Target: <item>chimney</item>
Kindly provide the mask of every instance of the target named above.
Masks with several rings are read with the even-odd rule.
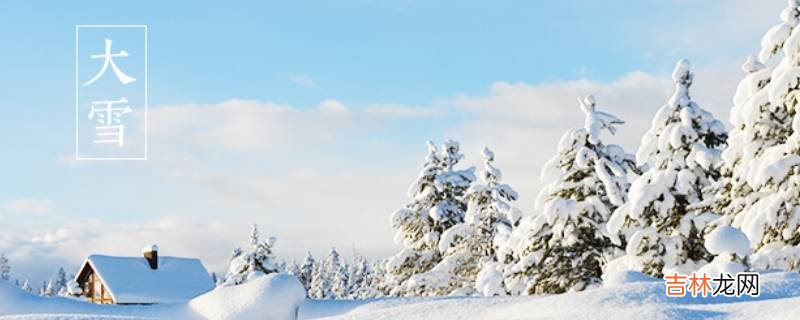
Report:
[[[153,245],[145,246],[142,250],[143,255],[144,257],[147,261],[150,267],[150,268],[154,270],[158,268],[158,246],[154,244]]]

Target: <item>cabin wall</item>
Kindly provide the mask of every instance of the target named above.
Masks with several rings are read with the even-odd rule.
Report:
[[[96,276],[95,272],[91,272],[86,278],[86,279],[82,285],[84,292],[84,296],[91,302],[101,304],[112,304],[114,303],[113,299],[110,294],[105,285],[100,278]]]

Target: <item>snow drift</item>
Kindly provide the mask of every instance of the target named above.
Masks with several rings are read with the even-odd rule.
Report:
[[[189,302],[190,308],[207,319],[218,320],[281,319],[295,319],[298,307],[306,297],[306,291],[295,277],[285,274],[269,274],[237,286],[222,286]]]

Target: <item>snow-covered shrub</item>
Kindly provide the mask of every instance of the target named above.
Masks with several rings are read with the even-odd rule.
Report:
[[[629,172],[638,172],[632,155],[626,153],[618,145],[604,145],[600,138],[601,129],[606,129],[613,133],[616,125],[624,122],[612,115],[596,110],[596,102],[591,95],[579,101],[587,117],[584,128],[569,130],[560,141],[557,154],[548,161],[542,171],[542,181],[547,183],[537,198],[534,215],[525,217],[513,233],[507,244],[513,251],[516,260],[505,268],[505,283],[511,294],[561,293],[570,290],[579,290],[601,283],[602,268],[606,260],[617,255],[619,250],[605,233],[604,225],[613,211],[626,201]]]
[[[748,270],[747,264],[748,258],[751,252],[750,242],[746,235],[738,229],[728,226],[720,226],[709,233],[705,239],[705,246],[709,252],[715,256],[713,260],[701,268],[698,272],[707,274],[710,276],[715,277],[721,274],[734,274]]]
[[[485,296],[504,296],[508,294],[508,290],[505,288],[503,271],[505,264],[496,261],[485,263],[476,277],[476,282],[475,286],[477,291]]]
[[[251,251],[247,252],[243,252],[240,250],[235,250],[230,263],[228,271],[224,279],[223,285],[227,286],[240,284],[248,281],[256,277],[277,272],[278,270],[276,260],[274,256],[272,248],[277,240],[272,236],[265,241],[260,239],[260,235],[257,227],[254,223],[250,237]]]
[[[74,280],[69,280],[67,283],[66,290],[66,294],[70,296],[77,297],[82,295],[83,291],[78,282]]]
[[[689,61],[680,60],[673,71],[675,90],[669,101],[658,110],[647,133],[643,137],[637,156],[638,165],[649,169],[633,182],[628,195],[629,201],[615,210],[607,226],[608,230],[617,245],[627,240],[625,260],[630,269],[661,277],[668,270],[686,265],[687,271],[695,270],[695,265],[702,265],[711,258],[703,245],[702,233],[708,221],[718,217],[697,208],[704,201],[711,202],[713,195],[708,189],[719,176],[719,155],[727,137],[723,124],[697,105],[690,97],[689,90],[693,80],[693,74],[689,69]],[[623,238],[615,237],[621,233]]]
[[[448,140],[443,145],[440,152],[432,142],[427,143],[429,152],[422,170],[417,179],[409,189],[410,202],[390,216],[392,227],[396,229],[395,241],[404,247],[401,251],[387,260],[386,269],[394,288],[393,295],[408,295],[431,294],[440,290],[429,287],[430,282],[417,280],[406,283],[412,276],[430,271],[442,260],[439,250],[440,237],[447,229],[464,221],[464,217],[467,206],[463,196],[475,179],[474,168],[459,170],[454,168],[463,157],[456,141]]]

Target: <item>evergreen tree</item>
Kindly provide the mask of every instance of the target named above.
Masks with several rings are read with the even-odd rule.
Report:
[[[734,127],[728,142],[729,146],[723,154],[727,178],[719,189],[716,206],[727,217],[723,222],[743,231],[749,240],[754,251],[749,264],[755,268],[773,268],[789,270],[800,270],[800,222],[796,217],[796,209],[800,203],[800,117],[797,112],[800,89],[797,76],[800,71],[798,48],[800,44],[800,28],[796,28],[800,15],[800,1],[791,1],[781,14],[782,22],[769,30],[762,40],[762,49],[759,67],[769,71],[769,76],[763,76],[761,82],[748,75],[738,89],[756,88],[736,96],[750,96],[733,107],[731,120]]]
[[[494,153],[486,147],[483,151],[484,161],[483,183],[472,185],[463,199],[468,203],[464,222],[456,224],[443,233],[439,242],[439,249],[442,259],[432,270],[412,277],[407,283],[417,288],[425,288],[424,291],[413,293],[425,295],[469,295],[475,293],[475,281],[481,265],[495,261],[495,244],[506,240],[510,235],[513,226],[517,224],[521,215],[519,210],[510,206],[508,202],[517,200],[518,195],[510,186],[500,183],[502,172],[493,165]]]
[[[27,292],[32,293],[33,293],[34,289],[33,288],[30,284],[28,280],[26,279],[23,283],[21,287],[21,289]]]
[[[741,226],[745,214],[763,196],[771,192],[761,184],[774,182],[754,181],[751,172],[758,170],[759,165],[775,157],[793,130],[792,123],[795,101],[794,94],[789,94],[797,86],[789,83],[797,69],[795,61],[795,54],[798,38],[794,31],[800,17],[800,1],[790,0],[780,17],[781,22],[770,29],[763,37],[761,51],[758,56],[750,56],[742,68],[747,74],[740,82],[734,97],[734,105],[730,113],[731,130],[727,148],[721,153],[724,164],[721,170],[723,176],[715,188],[717,192],[712,209],[725,217],[719,224],[731,224],[736,227]],[[777,65],[772,62],[781,57],[782,61]]]
[[[525,217],[515,230],[507,245],[514,251],[515,261],[504,268],[504,282],[511,294],[528,294],[559,293],[571,290],[579,290],[600,283],[604,263],[619,251],[605,232],[604,226],[614,209],[625,203],[629,184],[627,178],[629,172],[638,172],[632,156],[626,153],[618,145],[604,145],[599,137],[602,129],[615,133],[614,125],[624,123],[614,116],[596,110],[596,103],[592,95],[579,100],[586,115],[585,128],[570,130],[564,135],[559,144],[558,153],[545,164],[542,173],[542,181],[548,183],[539,194],[535,208],[537,214]]]
[[[350,267],[347,298],[350,299],[364,299],[374,297],[377,295],[376,290],[370,287],[370,282],[372,274],[367,259],[360,255],[356,255]]]
[[[57,295],[62,296],[66,295],[67,291],[67,284],[68,282],[66,274],[63,267],[59,267],[56,278],[53,284],[53,292]]]
[[[342,261],[338,251],[334,248],[332,248],[324,263],[324,271],[329,281],[329,287],[324,298],[331,299],[343,299],[347,297],[348,285],[348,279],[347,266]]]
[[[474,167],[459,171],[454,168],[463,157],[456,141],[448,140],[443,144],[441,152],[429,141],[428,146],[429,152],[422,170],[417,179],[410,188],[409,195],[412,200],[404,208],[397,211],[391,217],[392,226],[396,229],[395,241],[401,244],[405,249],[387,260],[386,269],[396,287],[394,295],[428,294],[427,283],[420,281],[405,282],[414,275],[429,271],[442,259],[439,250],[439,239],[443,232],[449,228],[462,222],[467,207],[463,196],[474,179]]]
[[[346,297],[348,279],[346,266],[342,263],[340,255],[336,249],[332,248],[322,264],[318,264],[312,277],[309,292],[309,296],[316,299],[334,299]]]
[[[234,250],[228,272],[225,277],[224,285],[237,285],[246,282],[255,277],[271,273],[278,272],[276,260],[273,254],[272,249],[276,241],[275,237],[270,237],[265,241],[261,240],[257,225],[253,224],[250,236],[251,251],[244,253],[240,250]]]
[[[291,259],[288,263],[284,263],[285,267],[284,272],[293,276],[298,277],[300,273],[300,267],[294,259]]]
[[[326,299],[332,295],[331,293],[330,282],[326,273],[324,264],[315,264],[313,272],[311,278],[310,287],[308,291],[308,297],[315,299]]]
[[[3,254],[0,254],[0,280],[10,281],[10,273],[11,269],[10,267],[8,258]]]
[[[371,270],[368,279],[368,288],[370,288],[371,292],[368,296],[361,298],[374,298],[386,296],[390,295],[391,290],[390,287],[390,283],[387,278],[388,278],[385,269],[386,262],[382,260],[378,260],[371,263],[369,269]]]
[[[727,137],[724,127],[712,114],[702,109],[690,98],[689,91],[693,79],[688,60],[680,60],[673,71],[675,91],[666,104],[658,110],[649,129],[642,139],[637,155],[637,164],[650,169],[633,182],[629,194],[629,201],[615,211],[608,224],[609,233],[617,235],[620,231],[627,240],[626,255],[618,260],[619,268],[637,270],[659,277],[668,271],[692,272],[710,260],[710,255],[704,246],[702,233],[707,222],[716,216],[700,211],[695,207],[713,198],[713,194],[707,194],[708,187],[719,177],[719,155]],[[622,244],[617,238],[616,243]]]
[[[54,281],[51,279],[43,283],[43,288],[40,295],[43,296],[48,297],[52,297],[56,295],[57,293]]]
[[[297,276],[300,282],[307,290],[311,290],[311,285],[316,265],[316,262],[310,252],[307,252],[302,264],[299,269],[299,273]]]

